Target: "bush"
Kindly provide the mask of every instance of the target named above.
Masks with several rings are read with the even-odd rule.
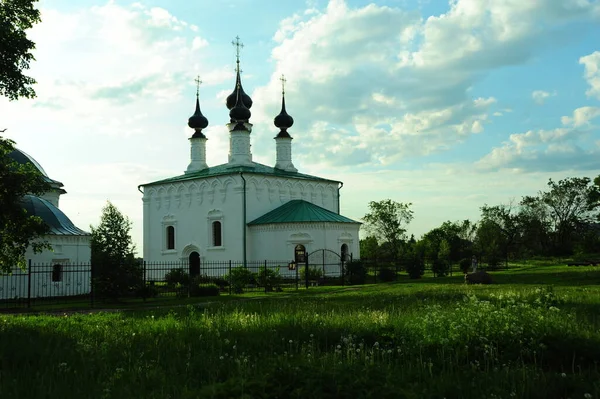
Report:
[[[308,280],[318,280],[323,277],[323,272],[321,268],[313,267],[309,267],[308,276]],[[306,280],[306,267],[303,267],[300,271],[300,277],[302,281]]]
[[[239,266],[240,267],[233,268],[230,273],[225,276],[225,279],[229,281],[234,293],[238,294],[242,293],[246,285],[256,282],[255,275],[251,271],[246,268]]]
[[[346,267],[347,273],[347,277],[349,284],[354,285],[360,285],[365,284],[367,275],[367,269],[362,261],[358,260],[355,260],[348,263]]]
[[[378,277],[381,282],[391,282],[396,280],[397,279],[397,275],[395,270],[388,267],[383,267],[379,269]]]
[[[220,292],[220,288],[215,284],[202,285],[199,281],[195,279],[191,282],[189,293],[190,297],[216,296],[218,296]]]
[[[462,272],[466,274],[468,272],[472,265],[472,263],[471,259],[467,258],[464,258],[460,260],[459,265]]]
[[[408,274],[411,279],[419,279],[424,274],[425,266],[423,259],[418,256],[414,255],[407,259],[406,270]]]
[[[188,286],[190,282],[190,277],[188,273],[181,268],[177,269],[173,269],[166,273],[164,279],[167,284],[171,286],[177,286],[177,284],[181,284],[183,286]]]
[[[448,273],[449,269],[448,267],[449,265],[447,261],[442,259],[434,259],[432,263],[432,270],[436,277],[445,277]]]
[[[256,279],[259,286],[265,287],[267,291],[271,291],[275,288],[279,287],[281,281],[281,277],[279,271],[279,266],[275,269],[265,269],[263,266],[258,273]]]
[[[502,260],[501,259],[498,255],[492,254],[487,257],[487,265],[488,269],[493,270],[495,270],[499,268],[501,264]]]
[[[153,285],[146,284],[139,287],[135,294],[137,296],[135,297],[144,298],[153,298],[157,297],[159,293],[157,287]]]

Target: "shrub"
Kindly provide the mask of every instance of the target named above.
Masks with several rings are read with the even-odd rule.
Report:
[[[245,286],[254,282],[255,282],[255,277],[253,273],[249,270],[240,265],[239,267],[233,268],[230,273],[225,276],[225,279],[228,280],[233,289],[233,292],[237,294],[243,293],[243,290]]]
[[[309,265],[308,274],[308,280],[318,280],[323,276],[323,272],[321,268],[315,267],[310,267]],[[300,277],[303,282],[306,278],[306,267],[303,267],[300,271]]]
[[[460,260],[459,265],[462,272],[466,274],[469,270],[471,267],[472,263],[471,259],[467,258],[464,258]]]
[[[195,278],[190,285],[189,295],[192,297],[213,296],[218,296],[220,292],[219,287],[215,284],[202,285],[202,284],[198,282]]]
[[[395,270],[391,268],[387,267],[383,267],[379,269],[378,277],[381,282],[391,282],[396,280],[397,279],[397,275]]]
[[[177,269],[173,269],[166,273],[164,279],[167,284],[171,286],[177,286],[178,283],[184,286],[188,286],[190,282],[190,277],[188,273],[181,268]]]
[[[264,287],[269,291],[271,291],[280,285],[281,277],[279,271],[279,266],[275,269],[269,269],[261,268],[257,275],[256,279],[259,286]]]
[[[416,255],[412,255],[407,261],[406,266],[406,270],[408,274],[411,279],[419,279],[424,273],[425,267],[424,262],[422,258]]]
[[[347,273],[347,277],[349,284],[354,285],[360,285],[365,284],[367,275],[367,269],[362,261],[358,260],[355,260],[348,263],[346,267]]]
[[[135,293],[136,297],[143,298],[153,298],[157,297],[159,293],[157,287],[153,285],[146,284],[139,287]]]
[[[494,270],[498,269],[501,263],[501,259],[498,255],[492,254],[487,257],[487,265],[488,269],[493,270]]]
[[[445,277],[448,273],[448,262],[442,259],[434,259],[432,263],[432,270],[436,277]]]

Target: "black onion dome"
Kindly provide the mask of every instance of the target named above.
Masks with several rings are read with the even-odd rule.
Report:
[[[237,94],[236,98],[237,98],[236,102],[234,106],[230,111],[229,115],[232,122],[247,122],[250,118],[251,112],[246,106],[242,100],[241,91],[241,86],[238,86],[238,89],[236,90]]]
[[[226,99],[226,105],[229,110],[233,109],[235,107],[237,100],[237,92],[239,87],[243,103],[249,110],[252,106],[253,102],[250,96],[244,92],[243,88],[241,84],[241,80],[239,72],[237,72],[235,89],[233,91]]]
[[[199,100],[197,96],[196,103],[196,107],[195,112],[188,120],[188,125],[190,128],[199,129],[203,129],[207,127],[208,126],[208,122],[207,118],[203,115],[200,109]]]
[[[286,112],[285,103],[285,99],[283,96],[282,101],[282,106],[280,114],[275,117],[274,120],[274,125],[279,128],[283,130],[285,130],[293,126],[294,121],[292,117]]]

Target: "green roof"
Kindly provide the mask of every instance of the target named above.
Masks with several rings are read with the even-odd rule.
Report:
[[[248,223],[249,226],[254,225],[281,223],[325,222],[348,223],[360,223],[304,200],[291,200],[283,205]]]
[[[241,172],[250,174],[271,175],[271,176],[284,177],[307,180],[313,180],[340,183],[336,181],[296,172],[288,172],[258,163],[252,162],[252,165],[248,166],[233,166],[228,164],[224,164],[208,168],[200,171],[152,182],[140,185],[141,187],[155,185],[173,183],[223,175],[238,174]]]

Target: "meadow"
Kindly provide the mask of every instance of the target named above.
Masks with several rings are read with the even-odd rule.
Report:
[[[7,398],[449,398],[600,398],[600,267],[573,267],[532,264],[492,273],[496,284],[488,286],[465,286],[462,275],[442,278],[427,277],[418,281],[405,279],[395,283],[333,289],[328,287],[236,301],[229,300],[172,308],[114,312],[20,315],[0,315],[0,397]]]

